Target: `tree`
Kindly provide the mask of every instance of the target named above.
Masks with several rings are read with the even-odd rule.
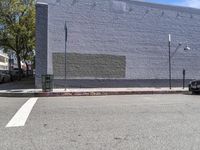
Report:
[[[34,51],[30,50],[24,50],[21,55],[22,60],[23,60],[26,65],[26,74],[28,77],[29,73],[29,62],[32,62],[32,65],[34,63],[35,55]]]
[[[21,60],[27,61],[33,53],[32,52],[35,48],[35,0],[0,0],[0,46],[4,48],[6,50],[11,50],[15,52],[17,60],[18,68],[20,73],[19,74],[20,80],[21,78],[22,71],[21,66]]]
[[[28,9],[26,14],[27,14],[24,18],[23,16],[23,21],[26,27],[26,32],[24,32],[25,34],[21,37],[23,37],[22,40],[22,50],[20,55],[22,60],[25,62],[27,70],[27,76],[28,74],[29,69],[28,64],[29,61],[33,62],[34,60],[35,51],[34,53],[35,47],[35,7],[29,7],[29,9]],[[34,6],[33,4],[32,6]]]

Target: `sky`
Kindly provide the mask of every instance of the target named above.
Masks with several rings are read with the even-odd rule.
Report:
[[[144,1],[157,3],[166,4],[174,5],[183,6],[196,8],[200,8],[200,0],[146,0]]]

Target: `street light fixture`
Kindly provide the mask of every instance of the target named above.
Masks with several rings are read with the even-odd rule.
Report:
[[[188,46],[187,45],[184,49],[184,51],[190,51],[192,49]]]
[[[179,43],[173,54],[171,56],[171,34],[168,35],[168,40],[169,54],[169,88],[171,89],[172,88],[172,84],[170,83],[172,83],[171,72],[171,60],[172,58],[178,50],[182,45],[182,43]],[[190,51],[191,49],[187,44],[185,48],[184,46],[184,51]]]

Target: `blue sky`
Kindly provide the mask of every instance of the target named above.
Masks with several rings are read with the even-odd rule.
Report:
[[[196,8],[200,8],[200,0],[144,0],[148,2],[153,2],[157,3],[166,4],[176,5],[190,7]]]

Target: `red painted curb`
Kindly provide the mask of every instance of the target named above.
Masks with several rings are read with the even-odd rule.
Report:
[[[135,95],[152,94],[190,94],[190,92],[188,91],[100,91],[102,92],[96,91],[98,92],[44,92],[26,93],[0,93],[0,97],[53,97],[70,96],[98,96],[115,95]]]

